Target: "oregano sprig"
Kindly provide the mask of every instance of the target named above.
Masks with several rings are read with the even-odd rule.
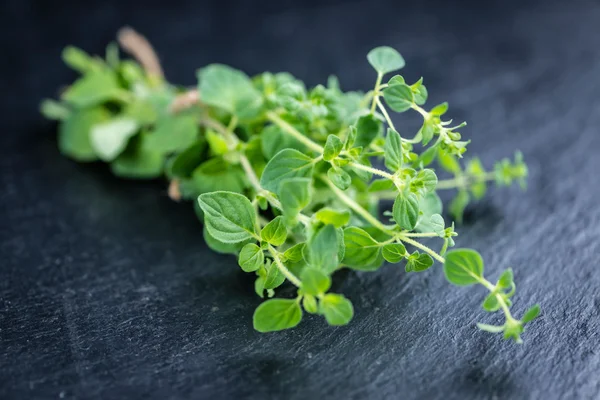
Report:
[[[527,169],[519,152],[513,161],[501,160],[488,172],[476,157],[460,164],[469,142],[458,132],[467,124],[444,119],[449,109],[447,102],[427,107],[428,91],[422,78],[410,85],[400,74],[383,79],[403,68],[406,61],[391,47],[376,47],[366,57],[376,71],[374,88],[366,93],[342,91],[335,76],[325,84],[310,88],[288,73],[264,73],[251,78],[232,67],[214,63],[198,70],[198,88],[190,89],[168,84],[148,42],[130,29],[119,36],[121,46],[139,61],[121,60],[116,45],[109,45],[105,60],[69,46],[63,53],[64,62],[83,75],[61,94],[59,101],[45,100],[40,109],[46,117],[59,120],[59,146],[63,154],[79,162],[104,161],[118,177],[145,179],[167,177],[171,198],[195,200],[197,214],[204,223],[204,237],[208,246],[217,252],[235,254],[242,271],[256,275],[255,292],[266,299],[256,310],[252,321],[256,330],[266,332],[292,328],[300,323],[304,312],[321,315],[330,325],[346,325],[355,313],[351,302],[341,294],[330,292],[332,275],[341,268],[374,272],[386,263],[404,265],[405,272],[422,272],[441,262],[448,282],[459,286],[482,285],[489,293],[481,303],[485,311],[504,313],[503,325],[476,324],[483,331],[500,332],[518,342],[526,324],[539,315],[539,306],[534,306],[519,320],[510,311],[516,288],[511,268],[504,271],[494,284],[484,277],[483,259],[474,249],[453,249],[457,232],[442,216],[442,203],[436,191],[455,188],[458,192],[448,209],[454,220],[459,223],[469,200],[484,197],[489,180],[505,186],[517,181],[524,187]],[[423,123],[415,135],[407,135],[394,124],[391,112],[402,113],[411,111],[419,113]],[[287,283],[295,286],[295,298],[274,298],[279,287]],[[393,206],[379,219],[381,200],[393,200]],[[433,167],[434,163],[453,177],[439,180]],[[439,252],[421,240],[440,239]]]

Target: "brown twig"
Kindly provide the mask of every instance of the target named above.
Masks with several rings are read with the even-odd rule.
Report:
[[[199,92],[196,88],[191,90],[187,91],[176,96],[170,106],[170,113],[177,113],[182,111],[194,105],[199,103],[200,99]]]
[[[124,27],[119,30],[117,37],[118,41],[123,50],[132,55],[143,67],[148,75],[163,79],[164,74],[157,55],[149,41],[143,36],[130,27]]]

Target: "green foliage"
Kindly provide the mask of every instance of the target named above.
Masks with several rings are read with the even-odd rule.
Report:
[[[469,142],[459,131],[467,124],[452,125],[445,117],[449,108],[446,102],[427,108],[428,91],[421,79],[410,85],[398,74],[383,84],[383,76],[404,67],[404,59],[396,50],[381,46],[369,52],[367,59],[376,72],[376,86],[365,93],[342,91],[336,78],[330,78],[326,84],[309,87],[288,73],[264,73],[252,78],[226,65],[212,64],[198,70],[198,91],[187,92],[146,71],[135,61],[120,59],[118,48],[109,44],[105,60],[69,46],[63,53],[64,62],[83,75],[62,93],[60,101],[44,100],[39,110],[48,118],[59,122],[58,146],[64,155],[79,162],[104,161],[118,177],[145,179],[163,176],[170,180],[169,194],[174,200],[196,198],[195,211],[204,222],[203,237],[209,248],[222,254],[235,254],[242,270],[256,274],[255,293],[266,300],[256,310],[253,320],[256,331],[265,332],[294,328],[302,319],[302,311],[323,316],[329,325],[345,325],[353,318],[353,304],[341,294],[328,293],[334,272],[344,267],[360,271],[375,271],[386,262],[395,264],[404,261],[407,273],[428,270],[436,260],[442,264],[447,279],[456,286],[482,285],[489,291],[482,301],[484,311],[505,313],[504,325],[478,324],[479,328],[520,342],[524,327],[541,313],[538,305],[531,307],[519,321],[509,311],[516,288],[511,268],[501,273],[495,285],[485,278],[482,257],[472,249],[451,249],[456,235],[453,222],[446,226],[439,190],[458,190],[446,211],[459,223],[469,202],[484,196],[491,181],[502,187],[517,181],[524,188],[528,170],[519,152],[513,160],[502,159],[488,171],[476,157],[460,162]],[[400,113],[413,110],[423,119],[417,133],[395,128],[390,111]],[[295,285],[296,299],[275,299],[281,285]],[[443,242],[439,252],[421,242],[424,238]],[[381,213],[388,219],[384,222],[378,218]]]

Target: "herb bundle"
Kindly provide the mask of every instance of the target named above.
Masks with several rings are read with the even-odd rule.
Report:
[[[332,274],[341,268],[373,272],[387,263],[404,265],[407,273],[426,271],[438,260],[449,282],[458,286],[483,285],[489,292],[481,305],[486,312],[502,311],[506,321],[501,325],[477,324],[481,330],[499,333],[518,342],[526,324],[537,316],[541,309],[535,304],[518,320],[510,313],[511,299],[516,289],[511,268],[504,271],[494,283],[484,277],[484,261],[474,249],[454,249],[455,228],[444,220],[438,190],[455,189],[457,194],[447,208],[453,220],[460,223],[466,204],[485,195],[489,181],[503,187],[517,181],[524,187],[527,169],[519,152],[514,158],[498,161],[492,170],[486,170],[477,158],[460,163],[469,142],[458,131],[467,124],[445,119],[448,103],[425,107],[428,93],[422,79],[410,84],[400,75],[388,76],[404,67],[405,61],[396,50],[379,46],[366,55],[375,72],[375,87],[366,93],[342,91],[335,77],[310,89],[289,73],[264,73],[252,78],[238,70],[216,63],[198,70],[198,88],[191,90],[166,83],[156,56],[145,39],[130,29],[119,33],[120,45],[138,61],[120,59],[118,45],[109,45],[104,60],[69,46],[62,52],[65,63],[83,75],[62,93],[59,101],[45,100],[40,108],[46,117],[59,120],[59,148],[64,155],[80,162],[105,161],[115,175],[126,178],[149,179],[167,176],[171,198],[194,200],[198,216],[204,223],[204,238],[211,250],[237,255],[240,269],[256,275],[255,288],[257,295],[266,299],[255,311],[253,321],[256,331],[265,332],[291,328],[300,323],[304,312],[322,315],[330,325],[345,325],[353,318],[353,305],[344,295],[329,292]],[[410,111],[419,113],[423,124],[413,137],[401,135],[389,114]],[[275,290],[287,282],[297,288],[296,298],[275,298]],[[378,218],[381,200],[393,200],[393,207]],[[433,164],[453,175],[452,179],[438,180]],[[439,252],[421,242],[434,237],[440,241]]]

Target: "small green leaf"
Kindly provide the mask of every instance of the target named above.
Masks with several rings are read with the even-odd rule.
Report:
[[[241,250],[238,258],[238,262],[243,271],[248,272],[252,272],[257,270],[264,265],[264,253],[260,247],[253,243],[249,243],[244,246]]]
[[[288,178],[280,181],[279,187],[278,196],[282,206],[284,216],[291,225],[295,225],[297,215],[310,203],[311,197],[311,179],[307,178]]]
[[[466,286],[479,283],[483,276],[484,265],[480,254],[474,250],[468,249],[457,249],[447,252],[444,265],[444,272],[446,277],[449,282],[459,286]]]
[[[165,154],[184,150],[197,140],[199,131],[197,119],[192,116],[183,115],[181,116],[175,116],[165,117],[159,120],[154,129],[149,135],[149,139],[147,145],[152,150]]]
[[[284,217],[278,216],[264,226],[261,232],[261,238],[270,244],[274,246],[279,246],[283,244],[287,238],[287,229],[283,220]]]
[[[401,138],[398,132],[393,129],[388,128],[387,134],[384,146],[384,152],[385,164],[387,168],[394,172],[398,170],[402,167],[403,161],[403,155]]]
[[[284,149],[289,148],[297,150],[301,152],[305,152],[306,148],[303,144],[293,137],[287,134],[275,125],[270,125],[265,127],[260,135],[261,145],[262,151],[265,157],[270,160],[272,158],[279,152]]]
[[[419,200],[419,209],[421,213],[421,217],[419,219],[415,230],[419,232],[434,232],[435,227],[430,223],[432,222],[431,217],[435,214],[442,214],[442,202],[440,198],[435,191],[423,195]]]
[[[325,207],[321,209],[314,214],[315,218],[325,224],[330,224],[337,228],[343,227],[348,224],[351,215],[349,211],[347,210],[340,211]]]
[[[73,69],[81,73],[85,73],[92,70],[97,69],[101,66],[101,63],[96,60],[87,53],[80,49],[73,46],[68,46],[62,51],[62,56],[63,62]]]
[[[68,103],[78,108],[85,108],[100,104],[110,100],[114,100],[118,98],[119,92],[119,88],[117,79],[115,75],[112,71],[105,69],[91,71],[77,81],[62,94],[62,99]]]
[[[313,159],[298,151],[293,149],[284,149],[275,155],[267,164],[261,176],[260,183],[262,187],[272,192],[277,193],[279,189],[279,184],[284,180],[290,178],[307,178],[311,177],[313,170]]]
[[[434,191],[437,185],[438,181],[437,177],[434,171],[430,169],[424,169],[419,171],[417,175],[411,182],[411,187],[424,193],[428,193]]]
[[[432,108],[430,112],[431,115],[436,116],[440,116],[444,114],[445,114],[448,109],[448,103],[446,102],[439,104]]]
[[[305,249],[307,262],[313,267],[321,270],[327,273],[331,273],[337,268],[339,263],[338,250],[339,244],[335,227],[332,225],[325,225],[314,234],[309,240]]]
[[[324,315],[328,323],[333,326],[339,326],[348,324],[352,318],[354,313],[352,303],[342,295],[336,294],[326,294],[319,303],[320,313]]]
[[[434,136],[435,129],[434,124],[430,119],[425,119],[427,120],[424,120],[423,124],[418,133],[421,137],[421,141],[424,147],[425,146],[426,146],[431,140]]]
[[[302,271],[301,277],[302,287],[303,292],[309,295],[319,295],[327,292],[331,285],[331,279],[325,274],[320,270],[313,268],[307,268]]]
[[[210,235],[207,230],[205,225],[203,228],[203,236],[204,240],[210,249],[218,253],[223,254],[236,254],[247,244],[254,239],[248,239],[247,241],[236,243],[223,243],[217,240]]]
[[[419,202],[417,196],[412,193],[400,193],[396,198],[393,207],[392,213],[394,221],[403,229],[407,230],[411,230],[416,226],[419,215]]]
[[[391,263],[397,263],[401,261],[407,254],[406,249],[404,245],[400,243],[391,243],[384,245],[382,250],[382,254],[385,260]]]
[[[186,149],[177,155],[173,160],[170,171],[174,177],[183,178],[189,178],[194,170],[199,166],[204,158],[204,151],[206,147],[206,142],[202,141],[197,141]]]
[[[356,227],[349,227],[344,230],[345,255],[343,261],[343,263],[354,269],[359,270],[371,271],[379,268],[383,261],[381,253],[381,245],[363,229]]]
[[[375,192],[386,191],[391,189],[395,186],[394,185],[393,181],[386,179],[379,179],[372,181],[368,188],[368,192]]]
[[[201,194],[198,199],[199,204],[205,215],[205,223],[210,234],[216,239],[225,243],[232,243],[241,242],[256,236],[255,231],[255,222],[256,218],[255,211],[250,201],[244,196],[237,193],[222,191]]]
[[[165,160],[163,156],[159,153],[153,152],[145,147],[145,142],[147,139],[147,135],[141,134],[131,138],[124,152],[122,153],[114,160],[110,164],[112,172],[117,176],[125,178],[142,179],[151,179],[156,178],[162,175],[164,170]]]
[[[415,84],[411,85],[411,89],[413,92],[414,97],[416,105],[422,105],[426,103],[428,96],[428,92],[426,88],[422,83],[424,78],[420,78]]]
[[[513,284],[513,272],[511,268],[509,268],[503,272],[500,277],[498,281],[499,288],[500,287],[506,289],[506,288],[510,288]]]
[[[383,95],[387,105],[393,110],[400,113],[409,110],[412,106],[414,102],[413,98],[413,94],[409,86],[405,84],[396,84],[389,86],[383,91]]]
[[[405,66],[405,62],[402,56],[393,48],[386,46],[381,46],[373,49],[368,53],[367,58],[370,64],[379,74],[383,75],[401,69]]]
[[[59,125],[59,132],[58,143],[61,153],[79,162],[87,162],[97,160],[97,156],[91,144],[90,136],[93,127],[106,121],[109,119],[109,114],[104,108],[89,108],[84,110],[74,111],[69,118]]]
[[[344,150],[349,150],[354,147],[354,145],[357,135],[357,130],[356,126],[352,125],[348,128],[348,133],[345,140],[344,145]]]
[[[445,224],[444,220],[442,216],[438,214],[433,214],[435,215],[431,215],[429,225],[431,228],[431,232],[436,233],[439,237],[444,238],[446,234],[445,231]]]
[[[285,275],[281,272],[276,263],[272,263],[266,265],[267,272],[264,283],[264,289],[273,289],[278,287],[285,282]]]
[[[303,297],[302,304],[305,311],[312,314],[316,314],[318,311],[318,307],[317,302],[315,297],[311,295],[304,295]]]
[[[221,190],[230,192],[243,193],[247,186],[247,182],[243,171],[239,165],[234,165],[226,161],[221,157],[216,157],[207,160],[200,165],[193,171],[192,176],[195,188],[199,194],[212,192]]]
[[[327,138],[323,154],[323,159],[326,161],[330,161],[337,157],[341,151],[343,147],[343,143],[337,136],[330,134]]]
[[[407,263],[405,268],[406,272],[421,272],[426,270],[433,265],[433,261],[432,257],[428,254],[423,253],[419,253],[415,250],[408,258]]]
[[[262,97],[259,91],[255,88],[247,75],[240,71],[224,65],[218,64],[212,64],[203,68],[198,72],[199,86],[199,91],[201,95],[201,101],[205,104],[221,108],[230,113],[236,115],[240,120],[250,119],[256,117],[260,111],[262,104]]]
[[[482,302],[482,307],[485,311],[492,312],[498,311],[501,307],[499,303],[495,293],[492,293],[486,297],[483,303]]]
[[[255,311],[253,318],[253,323],[254,329],[260,332],[267,332],[278,331],[295,327],[299,324],[302,318],[302,311],[297,301],[292,299],[271,299],[262,303]]]
[[[337,187],[342,190],[346,190],[350,187],[352,178],[348,173],[341,168],[333,166],[327,171],[327,175],[331,182]]]
[[[361,147],[365,148],[376,138],[381,136],[383,129],[382,123],[371,114],[361,116],[357,121],[356,126],[356,138],[354,143],[354,147]]]
[[[67,107],[61,103],[50,99],[44,99],[40,105],[40,111],[45,118],[53,120],[57,120],[61,121],[69,118],[71,114],[71,110]]]
[[[461,172],[461,167],[458,161],[457,162],[457,157],[446,152],[440,150],[438,153],[438,162],[441,168],[445,170],[454,174],[457,174]]]
[[[526,311],[524,315],[521,320],[522,324],[525,324],[533,320],[538,317],[541,311],[539,304],[536,304]]]
[[[91,131],[91,143],[95,152],[101,160],[108,162],[113,160],[125,150],[130,138],[138,132],[139,126],[135,120],[126,118],[116,118],[107,122],[100,124],[94,126]]]
[[[457,194],[450,204],[448,210],[450,213],[458,223],[462,223],[464,211],[468,204],[470,199],[469,193],[465,190],[459,190]]]
[[[299,243],[291,247],[284,252],[284,258],[292,262],[297,262],[302,260],[303,258],[303,254],[306,243]]]

